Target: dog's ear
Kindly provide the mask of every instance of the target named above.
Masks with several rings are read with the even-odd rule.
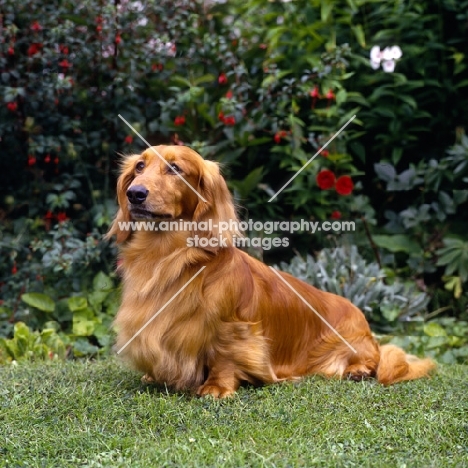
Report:
[[[125,224],[131,221],[126,193],[133,179],[133,158],[128,158],[122,163],[121,174],[118,179],[117,184],[117,198],[119,209],[105,237],[106,239],[110,239],[114,234],[116,237],[116,243],[118,244],[123,243],[128,240],[132,232],[128,224],[125,229]]]
[[[206,201],[203,200],[199,197],[193,216],[192,221],[197,222],[198,229],[191,234],[210,239],[216,238],[219,242],[218,246],[208,246],[203,248],[208,251],[215,252],[224,245],[231,246],[235,243],[234,237],[243,237],[238,228],[238,221],[233,200],[225,181],[220,172],[218,164],[212,161],[204,160],[201,166],[198,192]]]

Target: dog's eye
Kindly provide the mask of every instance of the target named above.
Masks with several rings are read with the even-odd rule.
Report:
[[[135,167],[136,172],[140,173],[141,172],[142,172],[145,167],[145,163],[142,161],[141,161],[137,163]]]
[[[181,173],[182,171],[180,167],[176,164],[174,163],[170,163],[169,165],[171,169],[170,168],[169,173]]]

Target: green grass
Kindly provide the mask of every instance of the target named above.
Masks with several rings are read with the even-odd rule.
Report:
[[[468,466],[468,366],[443,366],[432,379],[400,384],[386,388],[374,382],[327,381],[319,377],[308,378],[298,383],[289,383],[259,388],[242,388],[232,400],[201,399],[141,385],[138,375],[127,369],[113,358],[97,362],[79,362],[26,364],[0,367],[0,466],[55,467],[163,467],[244,467],[311,467],[338,466],[419,467]]]

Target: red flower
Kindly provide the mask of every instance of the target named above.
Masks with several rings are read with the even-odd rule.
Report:
[[[317,175],[316,179],[317,183],[320,188],[320,189],[325,190],[329,189],[333,187],[335,183],[335,176],[333,172],[329,170],[321,170]]]
[[[95,20],[96,23],[99,24],[103,22],[103,20],[101,16],[97,16]]]
[[[220,85],[224,85],[228,83],[228,79],[225,73],[221,73],[218,78],[218,82]]]
[[[349,195],[352,191],[354,187],[354,186],[353,182],[350,176],[342,176],[337,179],[336,184],[336,189],[337,193],[344,196]]]
[[[325,149],[326,150],[321,151],[321,153],[320,153],[323,157],[328,158],[329,154],[329,151]]]
[[[44,159],[44,162],[48,164],[49,162],[50,164],[51,158],[49,154],[48,154],[47,154]]]
[[[235,117],[233,116],[229,116],[224,118],[224,122],[226,126],[234,126],[236,122]]]
[[[27,52],[28,56],[32,56],[40,52],[41,47],[42,49],[42,44],[38,43],[34,43],[30,45]]]
[[[68,55],[69,51],[68,47],[64,45],[60,45],[59,48],[61,53],[65,54],[63,55]]]
[[[39,21],[34,21],[31,26],[31,29],[34,31],[38,31],[42,30],[42,26],[37,22]]]
[[[13,46],[10,46],[8,49],[8,54],[10,55],[14,55],[14,50]]]
[[[55,217],[54,216],[50,210],[49,210],[44,217],[45,220],[51,220]]]
[[[319,98],[319,90],[318,86],[314,86],[314,87],[309,93],[312,98]]]
[[[64,68],[68,68],[72,66],[70,62],[69,63],[67,59],[65,59],[58,63],[59,66]]]
[[[174,120],[174,124],[177,126],[181,126],[185,124],[186,121],[185,116],[181,115],[183,116],[176,116]]]
[[[225,116],[223,112],[221,110],[218,115],[219,122],[220,121],[224,123],[225,121]]]
[[[16,262],[14,262],[11,272],[14,276],[16,274],[18,270],[17,267]]]
[[[102,27],[103,26],[99,25],[96,27],[96,30],[99,34],[102,30]]]
[[[30,167],[36,164],[36,158],[32,155],[28,155],[28,161],[27,163],[29,167],[30,165]]]
[[[8,102],[7,105],[8,111],[9,109],[12,113],[13,112],[17,110],[17,103],[13,101],[12,102]]]
[[[331,213],[331,218],[334,219],[340,219],[341,217],[342,216],[340,211],[339,211],[336,210]]]
[[[54,163],[57,164],[59,163],[59,159],[57,156],[54,160]]]
[[[229,90],[226,94],[226,98],[228,99],[232,99],[233,95],[233,94],[232,90]]]
[[[129,135],[127,135],[124,140],[125,143],[130,144],[133,142],[133,136]]]
[[[69,220],[65,212],[59,212],[57,215],[57,219],[59,222],[63,222]]]
[[[118,44],[120,44],[121,40],[121,36],[119,35],[120,34],[116,35],[115,39],[115,43]]]

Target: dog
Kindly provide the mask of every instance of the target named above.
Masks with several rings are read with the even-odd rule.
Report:
[[[221,398],[233,395],[242,383],[261,385],[296,379],[311,374],[358,380],[374,377],[384,385],[427,376],[436,365],[432,360],[416,358],[393,345],[380,345],[373,336],[364,314],[347,299],[318,289],[286,273],[275,271],[236,247],[235,238],[241,235],[236,226],[237,217],[234,203],[217,163],[206,160],[189,147],[160,145],[123,159],[117,185],[118,211],[107,235],[119,245],[118,269],[123,281],[122,302],[115,319],[117,335],[115,347],[133,366],[144,374],[143,381],[164,384],[176,391],[187,390],[202,396]],[[177,220],[190,223],[189,230],[158,229],[166,223]],[[128,229],[130,222],[152,223],[152,229]],[[205,247],[191,245],[189,241],[197,236],[206,238]],[[231,227],[222,233],[219,225],[224,222]],[[222,243],[211,242],[222,238]]]

